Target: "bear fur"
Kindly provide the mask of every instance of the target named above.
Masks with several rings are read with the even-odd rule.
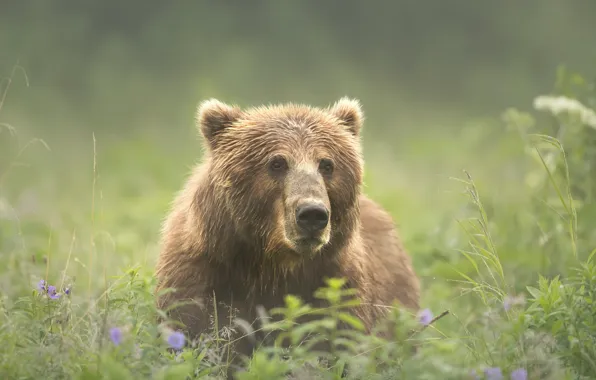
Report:
[[[360,103],[355,99],[343,98],[325,109],[297,104],[281,104],[244,109],[212,99],[201,103],[197,110],[196,124],[204,140],[206,151],[202,163],[197,165],[173,203],[171,211],[163,225],[161,247],[156,267],[158,282],[156,293],[168,287],[177,290],[157,297],[158,308],[169,308],[176,302],[191,302],[168,311],[169,318],[184,323],[189,338],[195,338],[203,332],[211,332],[215,296],[219,321],[225,326],[230,306],[238,311],[236,316],[252,324],[258,318],[257,307],[262,306],[267,310],[284,305],[284,294],[292,294],[315,306],[324,306],[312,295],[328,277],[345,277],[348,286],[356,289],[362,304],[352,311],[362,320],[369,333],[394,300],[414,312],[419,308],[420,284],[389,214],[361,192],[363,173],[360,134],[364,118]],[[241,340],[236,345],[237,352],[251,354],[250,344]]]

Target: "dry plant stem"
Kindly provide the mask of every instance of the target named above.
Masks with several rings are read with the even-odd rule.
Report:
[[[412,333],[409,338],[410,338],[419,333],[423,331],[428,327],[435,323],[435,322],[449,314],[451,312],[448,310],[446,310],[434,318],[426,325],[422,326],[422,328]]]

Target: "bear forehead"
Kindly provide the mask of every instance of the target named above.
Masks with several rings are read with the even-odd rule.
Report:
[[[281,153],[287,159],[302,157],[312,157],[335,155],[359,150],[353,138],[344,133],[338,127],[336,132],[333,125],[326,125],[306,120],[289,119],[259,121],[255,123],[247,123],[231,128],[226,138],[229,151],[235,152],[242,151],[256,159],[263,158]]]
[[[262,138],[272,139],[313,140],[323,142],[329,138],[343,140],[351,136],[340,125],[339,120],[329,113],[313,107],[297,105],[283,105],[279,106],[259,107],[246,110],[243,114],[233,125],[229,131],[231,135],[239,138],[258,139]]]

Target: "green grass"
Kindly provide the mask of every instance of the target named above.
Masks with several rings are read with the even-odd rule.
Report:
[[[331,359],[332,370],[323,369],[313,352],[297,347],[285,353],[292,359],[282,361],[279,349],[269,347],[256,354],[249,370],[237,379],[269,379],[291,370],[300,378],[337,378],[346,362],[351,376],[360,378],[461,379],[490,367],[500,367],[506,379],[513,370],[525,367],[531,379],[564,379],[591,378],[596,371],[596,318],[593,312],[596,289],[596,267],[590,255],[596,245],[593,227],[596,215],[592,202],[596,158],[595,130],[571,115],[556,118],[568,133],[553,128],[553,117],[544,113],[509,110],[502,119],[471,123],[457,135],[448,135],[436,126],[429,135],[411,134],[406,141],[377,144],[371,131],[365,138],[366,192],[385,206],[393,215],[423,283],[423,307],[440,317],[426,328],[395,306],[390,317],[398,321],[400,342],[388,342],[358,334],[349,337],[351,350]],[[226,348],[224,328],[217,337],[177,354],[167,351],[166,330],[155,323],[153,267],[158,251],[159,228],[171,201],[201,151],[194,131],[164,135],[146,133],[117,140],[101,134],[60,139],[50,133],[41,140],[30,140],[18,126],[0,126],[0,295],[0,374],[7,379],[122,379],[155,378],[182,379],[193,372],[196,377],[217,376],[227,365],[218,361],[220,350]],[[340,344],[341,338],[335,328],[338,307],[314,311],[327,315],[323,322],[293,329],[289,321],[302,311],[300,301],[290,297],[284,310],[290,339],[314,331]],[[39,294],[36,289],[39,279],[71,292],[55,300]],[[573,96],[567,91],[579,80],[560,78],[556,92]],[[116,346],[109,335],[113,326],[123,329],[122,343]],[[334,282],[321,296],[333,301],[338,291]],[[414,343],[420,347],[415,355],[406,348]],[[593,95],[577,98],[589,105]],[[502,306],[511,300],[516,301],[510,310]]]

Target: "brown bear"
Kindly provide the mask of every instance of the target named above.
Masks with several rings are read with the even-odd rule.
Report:
[[[403,247],[389,214],[362,193],[363,165],[360,142],[363,114],[359,101],[343,97],[330,107],[320,108],[296,104],[283,104],[244,109],[212,99],[204,102],[198,107],[196,123],[207,147],[203,163],[198,165],[175,200],[162,232],[162,247],[156,267],[158,282],[156,292],[169,287],[177,290],[158,297],[157,306],[163,310],[176,302],[192,302],[168,311],[170,317],[184,324],[189,337],[194,338],[212,328],[213,310],[217,311],[219,320],[225,324],[229,311],[222,303],[238,310],[237,317],[251,323],[257,318],[256,308],[260,305],[267,309],[283,306],[285,294],[293,294],[316,307],[321,302],[312,295],[330,277],[345,277],[349,287],[356,288],[362,304],[353,311],[363,322],[369,332],[394,300],[412,311],[419,309],[420,286],[409,257]],[[250,355],[249,344],[240,342],[236,350]]]

